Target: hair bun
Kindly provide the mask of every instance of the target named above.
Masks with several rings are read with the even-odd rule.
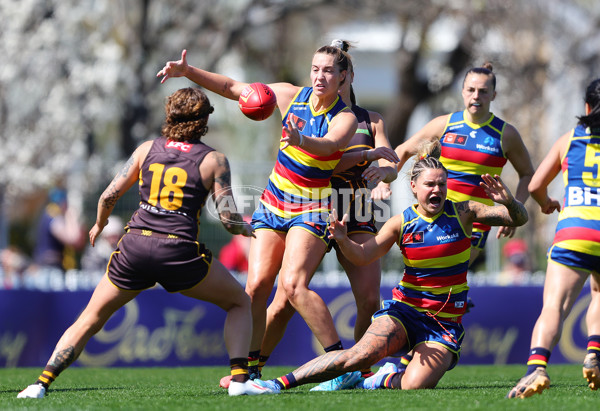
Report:
[[[335,47],[347,53],[350,48],[350,43],[347,41],[340,39],[333,39],[330,45],[331,47]]]

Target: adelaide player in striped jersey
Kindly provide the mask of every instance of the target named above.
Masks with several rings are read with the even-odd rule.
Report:
[[[492,203],[480,186],[482,174],[500,175],[507,161],[511,163],[519,177],[514,197],[524,203],[529,196],[527,187],[534,170],[528,151],[515,127],[495,116],[490,110],[491,102],[496,98],[496,78],[491,64],[487,62],[480,67],[475,67],[468,70],[463,81],[462,95],[465,110],[439,116],[429,122],[409,139],[395,149],[400,160],[397,165],[399,170],[425,141],[438,140],[442,143],[442,153],[440,159],[448,171],[448,199],[455,201],[475,200],[488,205]],[[470,266],[476,260],[484,248],[491,228],[488,224],[474,223],[471,241]],[[516,227],[503,226],[498,228],[497,239],[502,236],[513,238]],[[411,359],[411,354],[401,356],[398,367],[404,368]]]
[[[586,281],[590,278],[591,299],[586,316],[588,338],[586,355],[583,364],[583,375],[592,391],[600,388],[600,167],[600,78],[588,84],[585,97],[585,115],[581,116],[577,126],[562,136],[553,146],[536,171],[529,185],[529,191],[544,213],[550,214],[556,210],[560,211],[554,239],[547,253],[548,260],[544,290],[543,308],[533,330],[526,374],[508,394],[508,398],[529,397],[548,388],[551,382],[545,370],[552,350],[560,338],[563,322],[570,312]],[[559,201],[548,196],[547,187],[562,169],[565,192],[562,211]]]
[[[384,301],[383,308],[374,314],[372,323],[360,341],[349,349],[327,353],[305,364],[291,373],[276,379],[256,382],[276,392],[307,383],[321,382],[336,377],[342,380],[344,384],[334,384],[338,389],[357,388],[374,389],[381,388],[414,389],[435,387],[446,371],[454,367],[457,362],[464,333],[461,319],[467,308],[467,275],[470,253],[470,236],[474,222],[497,226],[519,226],[527,223],[527,212],[523,204],[514,198],[499,176],[483,175],[481,185],[488,198],[502,205],[490,206],[474,201],[455,202],[447,199],[447,171],[439,160],[440,144],[437,140],[427,144],[412,169],[410,177],[411,189],[418,202],[387,221],[376,236],[361,245],[347,237],[346,216],[339,222],[335,210],[330,217],[330,238],[335,239],[342,252],[353,264],[364,265],[385,255],[395,243],[399,246],[404,256],[405,269],[403,278],[394,290],[392,299]],[[373,376],[363,379],[359,370],[371,366],[387,356],[413,349],[414,357],[405,370],[399,371],[393,367],[384,366]]]
[[[334,46],[322,46],[313,55],[310,72],[311,87],[302,87],[287,83],[269,83],[270,88],[274,91],[282,118],[282,130],[276,162],[252,219],[255,236],[251,240],[246,291],[252,300],[253,332],[248,359],[251,377],[259,377],[260,349],[267,324],[266,312],[268,301],[278,275],[278,289],[285,290],[285,295],[293,307],[303,318],[325,351],[341,349],[342,344],[327,306],[320,296],[307,287],[328,247],[327,218],[331,209],[331,176],[347,145],[357,130],[357,118],[337,94],[346,79],[351,60],[348,54]],[[248,83],[237,81],[221,74],[210,72],[188,65],[185,49],[180,60],[168,62],[157,75],[164,81],[169,78],[184,76],[201,86],[226,98],[237,100]],[[228,376],[220,384],[228,386]]]
[[[465,110],[439,116],[429,122],[409,139],[395,149],[400,161],[398,165],[399,171],[424,141],[441,140],[442,152],[440,159],[448,171],[448,198],[454,201],[474,200],[489,205],[493,204],[479,185],[482,174],[500,175],[505,164],[509,161],[517,172],[519,179],[514,197],[525,204],[529,194],[527,187],[534,171],[528,151],[515,127],[494,115],[490,110],[491,102],[496,98],[496,78],[491,63],[485,63],[480,67],[475,67],[468,70],[463,81],[462,95]],[[478,257],[485,245],[491,227],[489,225],[476,223],[473,230],[470,264]],[[515,227],[504,226],[499,228],[497,236],[514,237]]]

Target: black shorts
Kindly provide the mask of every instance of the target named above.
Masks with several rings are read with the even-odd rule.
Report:
[[[366,188],[360,188],[356,189],[347,187],[335,188],[334,192],[335,196],[332,197],[333,204],[332,208],[336,208],[340,220],[346,213],[350,217],[346,223],[348,234],[359,233],[365,233],[376,234],[378,230],[375,223],[375,218],[373,208],[373,203],[371,199],[371,191]]]
[[[212,262],[212,253],[202,244],[197,242],[144,230],[131,230],[121,238],[116,250],[112,254],[108,265],[107,274],[110,281],[117,287],[124,290],[137,291],[153,287],[157,282],[169,292],[178,292],[193,288],[207,276]]]

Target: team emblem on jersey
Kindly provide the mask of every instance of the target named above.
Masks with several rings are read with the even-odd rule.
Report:
[[[454,133],[447,133],[444,137],[444,142],[448,144],[465,145],[467,140],[467,136],[465,135],[458,134]]]
[[[423,243],[424,241],[424,232],[422,231],[416,231],[418,232],[409,233],[405,233],[403,236],[402,244],[408,244]]]
[[[290,113],[288,117],[288,119],[291,119],[295,123],[297,128],[299,131],[303,131],[307,123],[306,120],[303,119],[299,117],[292,113]]]
[[[187,153],[191,151],[192,146],[193,145],[182,142],[170,140],[167,140],[167,141],[165,145],[166,148],[172,148]]]

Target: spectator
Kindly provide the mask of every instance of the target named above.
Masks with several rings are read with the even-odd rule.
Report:
[[[531,272],[531,262],[527,243],[521,239],[511,239],[503,246],[503,255],[505,259],[505,264],[499,278],[499,285],[521,285],[526,283]]]
[[[0,251],[0,261],[2,270],[0,273],[0,288],[5,289],[17,289],[23,287],[23,274],[28,264],[28,259],[19,249],[13,246],[10,246]]]
[[[39,268],[46,267],[59,269],[63,271],[76,267],[74,252],[80,250],[85,243],[85,233],[74,210],[68,206],[66,190],[61,189],[52,189],[49,194],[49,202],[45,208],[38,225],[35,248],[33,255],[34,264]]]

